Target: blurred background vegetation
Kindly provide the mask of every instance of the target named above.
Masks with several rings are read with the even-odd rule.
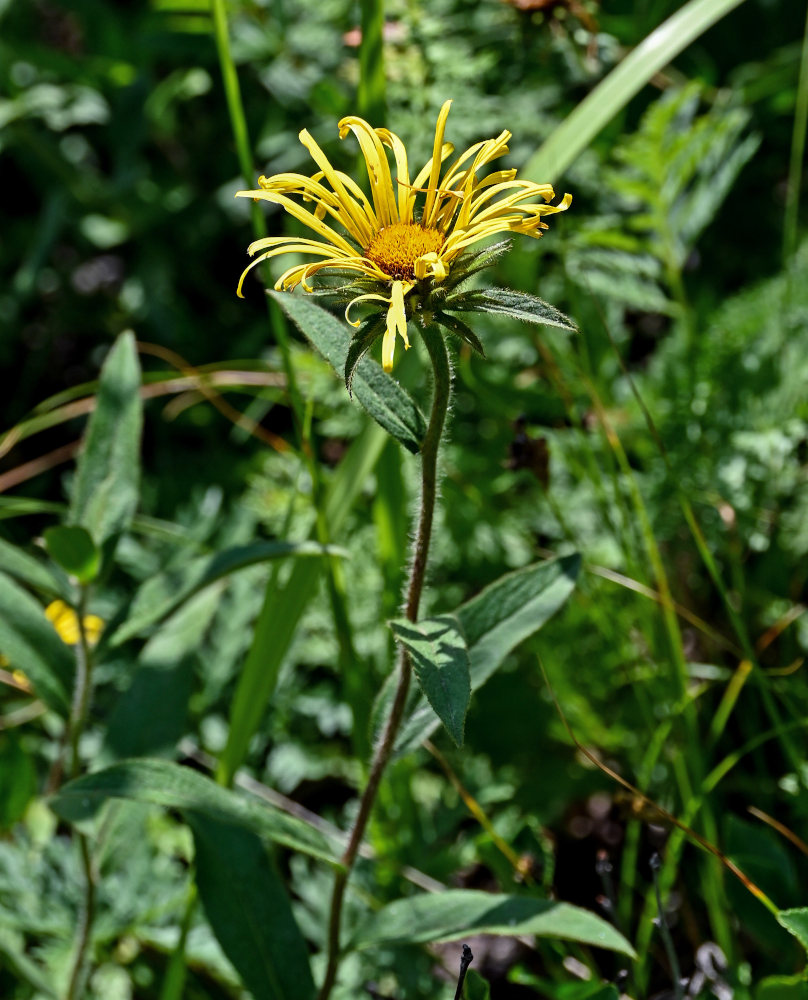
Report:
[[[427,607],[451,608],[506,571],[552,554],[582,553],[585,566],[571,600],[473,699],[463,751],[435,737],[450,768],[491,819],[488,829],[470,814],[439,759],[421,749],[390,770],[372,833],[379,861],[358,880],[382,899],[403,894],[403,864],[447,885],[514,890],[528,878],[561,898],[612,916],[645,957],[627,988],[633,997],[672,988],[671,964],[657,931],[649,857],[661,850],[669,920],[682,972],[691,976],[708,942],[718,942],[729,963],[720,978],[742,998],[789,1000],[807,996],[801,946],[726,872],[574,751],[537,668],[539,654],[577,738],[649,795],[721,847],[783,908],[806,905],[806,851],[771,821],[804,838],[808,760],[805,746],[808,543],[808,250],[799,199],[802,162],[792,156],[806,9],[794,0],[747,0],[694,42],[630,102],[556,182],[575,199],[539,244],[523,239],[498,265],[497,283],[538,294],[576,319],[578,336],[483,318],[476,327],[489,358],[457,348],[456,389]],[[181,373],[190,380],[146,402],[140,522],[118,547],[119,565],[93,611],[108,620],[140,583],[186,557],[259,537],[308,538],[316,497],[367,420],[322,360],[289,330],[292,358],[310,420],[318,481],[298,447],[277,339],[281,317],[265,310],[260,282],[249,281],[246,302],[234,296],[252,232],[232,132],[207,0],[118,3],[0,0],[0,134],[4,218],[0,249],[0,361],[4,370],[0,537],[29,550],[64,501],[83,418],[55,406],[86,395],[115,336],[133,329],[148,383]],[[226,10],[257,172],[313,171],[296,133],[305,126],[343,169],[354,169],[357,151],[337,138],[336,120],[358,110],[402,136],[414,161],[429,156],[437,108],[452,97],[449,138],[459,147],[511,129],[509,165],[521,166],[600,79],[679,6],[678,0],[541,2],[492,0],[389,0],[384,6],[383,87],[360,90],[360,6],[334,0],[230,0]],[[306,609],[248,760],[250,775],[342,827],[349,823],[368,739],[362,726],[391,659],[384,621],[397,611],[416,474],[415,460],[390,443],[336,539],[352,553],[345,586],[358,667],[346,682],[325,589]],[[0,703],[0,996],[21,1000],[42,995],[16,954],[58,971],[68,960],[80,894],[66,834],[42,804],[57,747],[49,715],[25,716],[31,697],[5,683]],[[268,575],[260,566],[240,574],[196,611],[199,638],[186,667],[157,689],[134,690],[135,648],[100,675],[89,740],[99,763],[138,754],[204,762],[223,749],[234,687]],[[186,905],[189,845],[180,824],[156,812],[135,842],[125,816],[109,846],[95,961],[91,996],[158,998]],[[542,996],[580,1000],[621,963],[547,945],[537,954],[516,943],[478,950],[494,999]],[[344,995],[358,997],[371,979],[389,997],[448,996],[434,952],[411,948],[364,955],[345,964]],[[198,913],[188,943],[187,997],[239,996],[236,976]],[[296,857],[283,861],[303,933],[320,946],[329,875]],[[225,402],[194,380],[196,369],[242,373]],[[424,359],[400,372],[414,394],[428,398]],[[674,621],[660,610],[659,595],[668,585],[679,611]],[[692,516],[715,563],[713,579],[688,521]],[[266,218],[272,234],[285,225],[278,212]]]

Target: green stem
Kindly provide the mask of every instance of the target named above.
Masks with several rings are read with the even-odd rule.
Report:
[[[86,585],[80,585],[76,610],[78,625],[79,641],[76,647],[76,674],[69,726],[71,753],[70,773],[72,778],[78,777],[80,770],[80,742],[88,714],[91,693],[92,675],[92,659],[85,625],[88,591]],[[65,1000],[77,1000],[82,994],[86,955],[89,946],[95,907],[95,878],[92,868],[88,839],[78,831],[77,836],[85,882],[84,897],[77,929],[76,950]]]
[[[386,87],[384,60],[383,35],[385,17],[384,12],[384,0],[361,0],[361,29],[362,35],[359,51],[359,66],[360,72],[357,99],[359,115],[371,122],[383,121],[385,117],[386,103],[385,95]]]
[[[783,248],[784,261],[786,265],[796,249],[798,232],[798,217],[808,119],[808,4],[806,10],[806,21],[803,39],[800,70],[792,136],[784,228],[784,239]]]
[[[78,840],[85,883],[85,893],[77,930],[76,952],[65,1000],[79,1000],[83,993],[83,986],[86,954],[89,946],[92,926],[95,910],[95,879],[90,855],[88,839],[82,834],[78,832]]]
[[[172,954],[163,982],[160,994],[160,1000],[181,1000],[184,990],[187,973],[187,968],[185,958],[185,947],[193,920],[197,899],[197,892],[193,880],[190,885],[178,942]]]
[[[437,460],[440,442],[448,410],[451,385],[451,374],[448,357],[442,335],[436,326],[423,328],[422,334],[432,362],[434,374],[434,392],[430,419],[421,452],[422,466],[422,481],[417,533],[405,600],[405,613],[408,620],[416,622],[423,589],[432,530],[437,489]],[[383,733],[374,753],[366,786],[362,795],[356,819],[334,883],[329,920],[327,968],[317,1000],[327,1000],[335,983],[340,959],[340,929],[345,890],[377,795],[380,781],[394,749],[395,739],[402,721],[411,679],[411,665],[409,657],[402,648],[397,663],[398,681],[391,709]]]
[[[215,39],[233,137],[240,170],[247,185],[252,185],[255,171],[247,125],[237,72],[231,53],[225,0],[211,0]],[[303,418],[303,406],[291,357],[289,338],[285,323],[267,297],[267,307],[273,329],[278,341],[298,435],[302,434]],[[264,238],[267,234],[266,221],[257,203],[251,202],[250,208],[252,228],[256,238]]]
[[[70,771],[71,778],[76,778],[80,770],[80,739],[86,722],[89,706],[92,678],[92,662],[84,622],[87,604],[87,589],[83,584],[80,588],[76,611],[78,621],[79,641],[76,647],[76,673],[69,725],[71,754]]]
[[[266,302],[269,318],[280,349],[299,449],[311,478],[313,502],[317,513],[317,538],[323,544],[329,543],[329,528],[320,504],[322,493],[322,478],[312,442],[306,430],[307,424],[305,406],[297,382],[286,324],[279,310],[267,296]],[[215,39],[233,137],[240,169],[247,186],[252,185],[255,172],[247,125],[237,72],[231,53],[225,0],[211,0]],[[344,590],[333,558],[326,561],[327,582],[342,659],[350,659],[354,656],[350,620],[347,613]],[[251,220],[254,234],[258,239],[267,236],[266,222],[257,203],[251,203]],[[276,576],[273,572],[267,584],[265,602],[275,590]],[[271,284],[268,266],[261,269],[267,282]],[[233,780],[231,774],[225,776],[227,785]]]

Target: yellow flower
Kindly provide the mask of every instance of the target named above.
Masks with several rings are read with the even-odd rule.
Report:
[[[45,616],[53,625],[61,640],[68,645],[76,645],[79,641],[79,623],[77,613],[62,600],[56,600],[49,604],[45,610]],[[85,616],[83,620],[84,630],[89,644],[94,645],[98,641],[104,626],[104,622],[100,617],[91,614]]]
[[[339,121],[339,137],[355,134],[367,166],[371,198],[348,175],[335,169],[306,129],[299,136],[320,170],[311,177],[289,172],[259,179],[259,190],[239,191],[238,196],[261,199],[280,206],[314,232],[318,239],[285,236],[260,239],[249,245],[249,255],[259,254],[243,273],[237,290],[240,296],[245,275],[262,260],[292,252],[322,258],[288,268],[274,286],[289,291],[302,282],[305,291],[313,291],[307,280],[324,268],[352,272],[378,282],[381,290],[355,296],[345,311],[351,326],[350,308],[358,302],[379,301],[388,305],[382,353],[384,371],[391,371],[397,334],[408,348],[406,297],[420,283],[441,283],[450,277],[453,263],[471,246],[497,233],[520,233],[539,238],[548,227],[542,217],[568,209],[572,199],[568,193],[557,206],[549,203],[555,196],[552,186],[516,179],[515,169],[504,169],[477,176],[485,165],[507,153],[511,132],[477,143],[445,165],[455,148],[443,139],[451,101],[446,101],[439,112],[431,158],[411,181],[405,145],[395,134],[384,128],[373,128],[361,118],[352,115]],[[296,195],[315,207],[312,212],[291,198]],[[390,149],[395,163],[395,181],[386,150]]]

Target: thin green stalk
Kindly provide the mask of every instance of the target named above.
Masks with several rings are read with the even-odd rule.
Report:
[[[252,185],[255,172],[247,125],[237,72],[231,53],[225,0],[211,0],[215,42],[219,59],[226,101],[240,170],[247,186]],[[302,434],[303,406],[291,357],[289,338],[285,323],[268,298],[267,307],[273,329],[278,341],[298,435]],[[255,238],[264,238],[267,234],[266,222],[258,204],[251,202],[250,207],[251,222]]]
[[[671,969],[672,974],[675,1000],[683,1000],[683,994],[681,982],[681,972],[671,934],[668,926],[659,886],[658,873],[660,865],[659,855],[654,855],[651,860],[651,866],[658,916],[657,920]]]
[[[372,122],[380,122],[384,120],[386,111],[386,84],[384,63],[383,34],[385,17],[383,0],[361,0],[361,30],[362,36],[359,48],[359,81],[357,97],[359,115]]]
[[[162,985],[159,1000],[182,1000],[187,973],[187,967],[185,959],[185,948],[188,936],[192,923],[197,900],[196,886],[192,881],[189,887],[188,897],[181,927],[179,940],[172,954]]]
[[[688,675],[678,620],[667,576],[643,499],[619,437],[613,429],[593,383],[588,380],[589,389],[600,421],[603,425],[630,490],[660,598],[667,637],[675,665],[680,697],[686,700]],[[691,701],[685,700],[682,714],[685,730],[684,760],[676,758],[674,771],[684,806],[692,799],[692,780],[698,785],[703,775],[698,729]],[[705,896],[708,910],[715,935],[722,947],[729,947],[731,940],[730,929],[721,898],[720,872],[707,860],[705,883]],[[709,834],[714,828],[714,818],[705,810],[705,831]]]
[[[85,969],[87,951],[89,946],[95,911],[95,875],[93,871],[88,839],[79,832],[77,836],[85,884],[85,892],[78,923],[76,948],[71,975],[64,1000],[80,1000],[84,993]]]
[[[434,385],[431,415],[421,452],[422,477],[417,530],[405,599],[405,615],[410,622],[417,620],[423,588],[431,538],[437,492],[437,457],[449,404],[451,385],[451,370],[443,338],[438,327],[428,326],[421,331],[433,365]],[[326,973],[317,1000],[327,1000],[335,984],[340,960],[340,929],[345,890],[377,795],[380,781],[392,754],[396,737],[403,718],[412,672],[410,658],[402,647],[397,662],[397,685],[387,722],[373,757],[367,783],[361,798],[358,812],[334,882],[329,920]]]
[[[806,9],[806,21],[803,38],[800,70],[794,118],[784,224],[783,254],[784,266],[788,264],[796,249],[798,234],[798,219],[808,121],[808,3]]]
[[[735,607],[696,517],[689,499],[672,467],[668,453],[651,414],[613,339],[610,328],[605,327],[622,372],[640,409],[653,440],[664,462],[669,478],[676,492],[679,503],[703,563],[721,599],[744,656],[753,665],[753,678],[757,685],[765,711],[774,727],[783,727],[783,721],[776,703],[769,689],[767,679],[761,668],[743,618]],[[782,745],[790,764],[796,772],[800,773],[802,758],[790,738],[783,736]]]
[[[70,773],[72,778],[78,777],[80,772],[80,741],[88,715],[92,686],[92,658],[85,623],[89,587],[80,583],[76,610],[79,638],[76,648],[76,673],[69,725],[71,753]],[[88,839],[81,833],[76,831],[84,879],[84,896],[77,926],[75,954],[65,1000],[78,1000],[82,996],[87,952],[90,942],[95,910],[95,876],[93,871]]]
[[[68,726],[71,752],[70,771],[71,778],[78,777],[80,770],[80,740],[86,722],[91,694],[92,676],[92,665],[91,654],[84,624],[88,595],[86,586],[80,585],[76,611],[78,623],[79,641],[76,647],[76,673],[71,710]]]
[[[306,433],[306,414],[305,407],[297,382],[286,324],[278,309],[267,296],[267,308],[271,324],[279,345],[299,447],[312,481],[312,495],[317,516],[316,527],[318,540],[323,544],[329,543],[329,529],[324,513],[321,508],[322,484],[320,469],[310,435]],[[230,121],[240,169],[247,184],[252,184],[255,172],[247,125],[237,72],[231,53],[225,0],[211,0],[215,38]],[[326,564],[327,584],[342,659],[351,662],[355,657],[350,622],[346,605],[344,588],[333,559],[327,559]],[[266,223],[258,205],[253,203],[251,207],[252,228],[257,239],[267,235]],[[276,581],[273,573],[267,584],[267,596],[274,592]],[[265,277],[269,277],[268,269],[264,268]]]

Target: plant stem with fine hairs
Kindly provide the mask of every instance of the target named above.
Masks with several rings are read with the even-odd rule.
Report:
[[[449,403],[451,383],[450,365],[443,338],[436,326],[426,326],[422,332],[434,370],[434,390],[430,420],[421,450],[422,470],[421,493],[417,531],[405,600],[405,616],[410,621],[416,621],[423,589],[432,530],[437,488],[437,457]],[[362,841],[382,776],[392,754],[396,737],[402,721],[410,685],[412,669],[409,655],[401,648],[397,665],[397,685],[391,709],[382,735],[376,747],[367,783],[361,798],[358,813],[334,883],[328,930],[328,956],[325,976],[317,1000],[327,1000],[335,983],[340,959],[340,928],[345,889]]]

